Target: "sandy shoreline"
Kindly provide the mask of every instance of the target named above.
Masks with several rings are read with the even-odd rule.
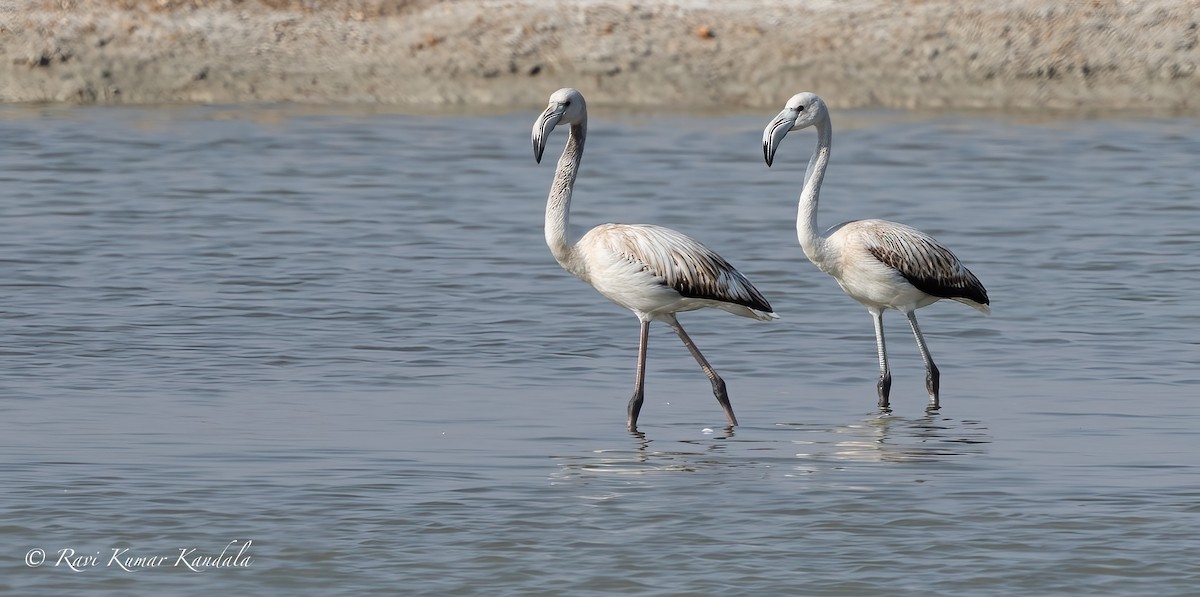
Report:
[[[607,1],[371,0],[324,2],[317,0],[0,0],[0,101],[101,103],[254,102],[373,103],[421,106],[514,106],[540,103],[552,89],[569,84],[583,89],[593,104],[694,108],[774,107],[797,90],[816,90],[837,107],[1094,110],[1198,114],[1200,3],[1176,0],[1066,2],[915,0],[716,2],[679,0],[662,2]]]

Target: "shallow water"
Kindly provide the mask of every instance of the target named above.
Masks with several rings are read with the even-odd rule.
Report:
[[[873,328],[868,314],[804,259],[794,237],[795,199],[814,135],[790,134],[770,170],[762,162],[758,137],[772,113],[730,116],[594,115],[572,216],[577,229],[606,221],[654,222],[689,233],[725,255],[761,289],[784,319],[765,324],[710,310],[680,318],[728,383],[741,426],[729,432],[707,382],[669,328],[652,329],[642,436],[623,429],[637,343],[637,320],[558,268],[543,243],[543,202],[565,134],[556,133],[540,167],[532,161],[528,129],[541,106],[510,115],[449,117],[272,108],[0,108],[0,492],[0,591],[24,594],[274,593],[299,591],[425,595],[780,594],[835,595],[1195,594],[1200,582],[1200,467],[1197,462],[1200,262],[1200,122],[1193,120],[1021,121],[1000,117],[836,113],[833,161],[822,196],[821,224],[879,216],[919,226],[953,248],[990,289],[992,317],[946,302],[919,311],[942,378],[943,409],[927,415],[921,362],[902,317],[888,316],[894,413],[876,412]],[[195,573],[177,559],[218,553],[244,553]]]

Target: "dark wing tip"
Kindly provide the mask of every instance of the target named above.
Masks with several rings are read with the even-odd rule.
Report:
[[[974,286],[973,284],[969,289],[976,294],[975,295],[966,297],[978,303],[985,305],[990,305],[990,299],[985,288],[982,285],[976,277]]]
[[[753,301],[749,304],[743,304],[743,305],[755,310],[775,315],[774,310],[767,300],[759,294],[753,298]]]

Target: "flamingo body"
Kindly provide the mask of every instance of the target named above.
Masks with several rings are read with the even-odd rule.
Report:
[[[634,312],[639,318],[653,320],[669,314],[709,307],[760,320],[777,319],[766,299],[743,275],[717,253],[691,238],[671,229],[653,225],[603,224],[592,229],[575,244],[575,251],[582,261],[582,271],[577,275],[610,300]]]
[[[845,293],[869,308],[890,309],[907,312],[930,305],[944,298],[959,301],[986,313],[990,312],[986,291],[975,275],[963,265],[954,254],[929,235],[909,226],[884,220],[872,219],[847,222],[831,229],[824,235],[835,256],[827,273],[835,278]]]

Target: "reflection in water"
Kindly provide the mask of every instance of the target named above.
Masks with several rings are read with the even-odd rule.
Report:
[[[950,458],[983,454],[992,440],[989,431],[980,421],[955,419],[930,413],[914,419],[888,415],[870,417],[857,424],[829,426],[809,424],[779,424],[765,435],[745,432],[736,440],[732,428],[702,439],[657,440],[660,446],[669,445],[676,449],[651,449],[656,442],[641,432],[631,433],[635,444],[629,449],[597,449],[586,454],[558,457],[560,467],[550,476],[559,480],[598,474],[641,475],[660,472],[695,471],[710,468],[775,466],[801,459],[807,463],[798,470],[810,473],[826,468],[814,463],[834,463],[835,468],[844,468],[846,463],[902,463],[943,461]],[[805,447],[797,454],[797,445]]]
[[[678,443],[698,447],[694,450],[683,449],[671,450],[650,450],[653,440],[649,439],[643,431],[630,432],[635,444],[632,449],[624,450],[597,449],[586,455],[556,457],[560,461],[559,470],[552,474],[552,478],[563,479],[584,474],[646,474],[658,472],[680,471],[693,472],[702,468],[729,464],[727,459],[714,457],[726,451],[727,441],[734,436],[733,427],[726,427],[719,435],[715,434],[702,440],[678,440]],[[711,429],[705,428],[704,433],[714,433]]]
[[[865,419],[863,423],[836,427],[827,431],[833,437],[795,442],[812,447],[808,453],[796,454],[802,458],[818,460],[822,459],[855,462],[933,462],[956,456],[984,454],[983,446],[992,442],[988,430],[979,421],[954,419],[928,412],[924,417],[912,419],[889,415],[875,416]]]

